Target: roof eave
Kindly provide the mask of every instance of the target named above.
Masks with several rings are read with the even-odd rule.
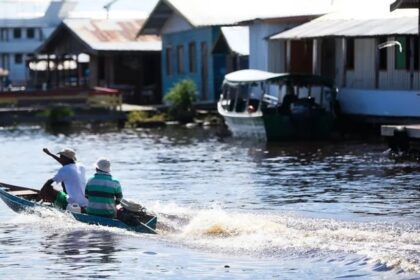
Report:
[[[413,36],[417,34],[415,33],[388,33],[390,34],[385,34],[365,35],[347,35],[339,34],[333,35],[313,36],[294,36],[286,37],[270,38],[270,40],[310,40],[314,39],[331,38],[376,38],[380,37],[405,36]]]
[[[63,29],[65,29],[75,36],[89,51],[90,54],[94,54],[95,55],[97,54],[97,50],[94,49],[80,37],[63,21],[60,24],[48,38],[48,39],[44,41],[44,43],[39,46],[34,52],[40,54],[41,50],[51,42],[56,34],[57,34]]]
[[[416,8],[420,9],[420,1],[413,1],[401,0],[397,0],[390,5],[390,10],[391,12],[397,9],[411,9]]]
[[[250,19],[238,22],[238,25],[249,25],[255,22],[260,21],[258,22],[275,23],[300,23],[310,21],[321,16],[325,15],[325,13],[321,13],[323,14],[305,15],[288,16],[276,17],[258,18]]]
[[[151,20],[152,16],[157,10],[158,9],[160,4],[166,4],[172,11],[171,15],[167,18],[166,17],[165,22],[174,14],[176,14],[180,16],[189,24],[193,27],[196,27],[191,21],[174,6],[170,1],[166,0],[159,0],[158,2],[152,11],[149,15],[137,34],[137,37],[141,35],[161,35],[161,30],[164,25],[164,23],[161,28],[156,28],[152,29],[157,31],[152,32],[146,32],[145,34],[145,30],[147,30],[147,26]]]

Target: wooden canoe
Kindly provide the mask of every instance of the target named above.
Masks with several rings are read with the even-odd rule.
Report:
[[[37,201],[39,190],[23,187],[15,186],[3,183],[0,183],[0,197],[14,212],[36,212],[36,208],[55,208],[51,203],[44,203]],[[66,211],[72,215],[76,220],[85,223],[105,226],[125,229],[141,233],[145,233],[156,234],[157,217],[155,216],[148,215],[149,219],[148,221],[134,225],[129,225],[117,219],[114,219],[91,215]],[[65,212],[64,210],[57,210]]]

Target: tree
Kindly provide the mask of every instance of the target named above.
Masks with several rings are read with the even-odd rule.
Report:
[[[196,100],[196,95],[197,89],[194,81],[190,80],[182,80],[173,86],[165,97],[164,99],[169,103],[169,109],[168,113],[171,118],[175,120],[179,121],[183,123],[192,122],[195,112],[193,104]]]

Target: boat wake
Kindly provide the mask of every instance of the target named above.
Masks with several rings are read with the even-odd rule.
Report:
[[[124,229],[107,227],[99,225],[91,225],[79,222],[71,214],[52,209],[44,208],[40,208],[28,213],[23,213],[16,215],[11,221],[7,221],[16,225],[26,226],[28,228],[36,228],[45,231],[49,234],[55,233],[60,234],[68,233],[76,231],[81,232],[103,232],[116,234],[137,236],[137,233],[128,231]]]
[[[149,210],[157,214],[158,218],[158,235],[144,235],[121,229],[89,225],[78,222],[70,215],[52,210],[43,210],[37,215],[17,215],[9,223],[18,224],[59,234],[74,231],[102,231],[120,235],[126,235],[145,238],[162,239],[168,242],[212,252],[241,255],[246,254],[254,257],[287,258],[302,258],[336,260],[349,261],[341,256],[356,255],[359,260],[372,264],[373,269],[403,271],[420,274],[420,223],[363,223],[301,217],[289,213],[277,214],[270,213],[259,214],[229,211],[216,207],[209,209],[202,209],[183,207],[173,203],[162,203],[156,202],[147,206]]]
[[[384,270],[389,270],[393,269],[420,273],[420,224],[374,223],[365,223],[347,222],[325,219],[304,218],[288,214],[257,214],[225,211],[219,208],[207,209],[196,209],[180,207],[175,204],[162,205],[157,203],[149,208],[158,214],[160,222],[158,226],[160,233],[170,240],[174,240],[187,246],[229,253],[276,257],[280,256],[297,257],[328,257],[334,254],[355,254]]]

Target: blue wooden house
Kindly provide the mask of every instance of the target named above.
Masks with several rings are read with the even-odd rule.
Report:
[[[229,71],[248,68],[247,59],[243,59],[250,53],[245,48],[236,46],[249,46],[249,37],[246,33],[249,29],[232,29],[223,33],[222,26],[231,25],[248,17],[235,15],[231,13],[220,14],[221,7],[220,3],[206,3],[202,1],[168,0],[160,0],[155,7],[139,32],[139,35],[160,35],[162,39],[162,68],[162,91],[164,96],[173,85],[184,79],[191,79],[196,83],[198,91],[197,99],[201,102],[213,102],[217,100],[224,75]],[[236,55],[242,57],[238,59],[231,57]],[[216,43],[224,40],[228,43]],[[246,36],[238,36],[239,32]],[[240,63],[232,63],[232,61],[240,61]]]

